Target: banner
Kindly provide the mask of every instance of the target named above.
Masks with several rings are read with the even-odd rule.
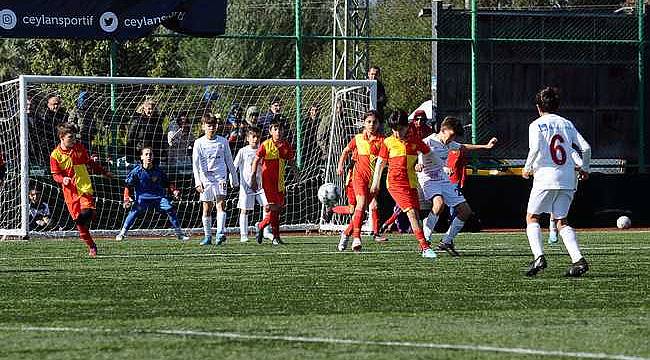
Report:
[[[225,30],[227,0],[139,0],[127,1],[105,0],[86,0],[12,1],[0,0],[0,38],[50,38],[73,39],[105,39],[126,40],[144,37],[152,33],[159,25],[179,33],[194,36],[213,36],[223,34]]]

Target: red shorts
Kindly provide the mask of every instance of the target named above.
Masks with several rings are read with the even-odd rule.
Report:
[[[410,209],[419,210],[419,201],[418,192],[416,188],[404,187],[391,187],[388,189],[391,196],[395,201],[397,205],[401,208],[404,213],[410,210]]]
[[[355,195],[360,196],[362,196],[369,200],[370,196],[370,185],[367,181],[355,179],[351,181],[353,186]]]
[[[82,210],[87,209],[95,209],[95,205],[94,200],[92,195],[84,194],[77,197],[76,201],[65,201],[70,214],[75,221],[80,214]]]
[[[354,189],[353,182],[349,181],[345,189],[348,202],[349,205],[356,206],[356,197]]]
[[[284,204],[285,199],[285,195],[283,192],[279,192],[275,190],[265,188],[264,190],[265,194],[268,204],[275,204],[281,206],[285,205]]]

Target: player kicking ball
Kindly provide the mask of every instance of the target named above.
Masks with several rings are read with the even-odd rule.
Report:
[[[76,142],[77,127],[71,123],[63,123],[57,127],[57,134],[61,142],[52,152],[50,158],[51,173],[55,182],[61,184],[66,206],[78,229],[80,238],[86,243],[91,258],[97,257],[97,247],[90,233],[90,224],[96,215],[93,194],[93,189],[88,171],[89,167],[93,172],[102,174],[108,178],[113,178],[112,174],[104,169],[89,156],[87,151],[82,144]]]
[[[377,160],[372,184],[370,192],[375,195],[379,189],[379,183],[383,169],[388,163],[387,188],[391,196],[399,207],[407,214],[412,229],[420,247],[422,256],[434,260],[437,256],[426,240],[419,219],[419,213],[418,183],[416,173],[416,168],[421,171],[423,162],[434,161],[429,154],[431,154],[429,147],[418,138],[408,136],[408,118],[406,113],[402,111],[395,111],[390,116],[388,124],[392,130],[392,135],[384,140]]]
[[[426,137],[423,141],[429,148],[434,155],[436,162],[425,162],[422,170],[416,174],[426,201],[432,200],[432,208],[424,223],[424,235],[430,241],[436,224],[445,204],[455,211],[455,215],[447,231],[435,249],[448,252],[451,256],[459,256],[454,244],[454,240],[472,214],[472,210],[463,195],[459,185],[451,182],[449,177],[450,169],[446,166],[450,150],[474,151],[484,149],[490,149],[496,144],[497,139],[493,138],[485,145],[462,144],[454,141],[457,136],[463,136],[464,130],[459,119],[452,117],[446,117],[441,123],[439,132]]]
[[[203,246],[212,244],[212,219],[211,215],[213,207],[216,203],[217,213],[217,245],[221,245],[226,241],[225,230],[226,215],[224,201],[227,194],[227,178],[229,174],[231,187],[239,187],[239,181],[228,142],[224,137],[217,135],[217,119],[211,114],[207,114],[202,117],[202,128],[205,134],[194,142],[192,158],[193,170],[196,190],[200,195],[200,199],[202,203],[202,221],[204,232],[204,238],[199,244]]]
[[[547,87],[538,92],[535,99],[539,117],[529,125],[529,152],[522,173],[523,178],[535,177],[528,202],[526,218],[527,226],[526,232],[534,259],[529,265],[525,275],[533,277],[548,266],[544,255],[541,231],[539,223],[540,214],[549,213],[557,224],[558,232],[573,262],[564,274],[569,277],[579,277],[589,270],[589,265],[581,254],[575,231],[566,220],[576,189],[576,171],[579,180],[588,179],[588,174],[583,164],[588,164],[590,159],[585,148],[579,148],[583,155],[582,160],[573,146],[580,147],[579,134],[572,122],[556,114],[560,103],[560,97],[557,88]]]
[[[153,208],[168,216],[170,222],[175,230],[175,233],[178,240],[186,241],[190,239],[182,231],[174,207],[166,196],[167,188],[171,192],[174,199],[178,200],[180,197],[180,191],[170,184],[166,175],[158,166],[154,164],[154,155],[151,147],[144,147],[141,150],[140,158],[142,162],[129,172],[125,181],[126,185],[124,192],[123,207],[130,210],[124,222],[121,230],[115,239],[120,241],[125,239],[128,231],[134,223],[137,217],[148,209]]]

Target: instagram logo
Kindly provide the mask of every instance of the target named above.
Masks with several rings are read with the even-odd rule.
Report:
[[[0,10],[0,27],[6,30],[10,30],[14,28],[16,26],[17,22],[17,18],[14,12],[8,9],[2,9],[4,10]]]

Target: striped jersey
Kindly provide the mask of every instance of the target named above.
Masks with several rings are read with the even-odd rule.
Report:
[[[388,166],[387,187],[403,187],[418,188],[418,183],[415,168],[418,158],[418,153],[428,154],[431,150],[423,141],[412,136],[407,140],[398,139],[394,135],[384,139],[383,145],[378,156],[383,160],[387,160]]]
[[[295,155],[295,151],[288,142],[284,140],[280,140],[276,142],[271,139],[266,139],[257,150],[256,156],[263,160],[262,177],[265,191],[269,190],[281,193],[285,193],[285,164],[286,160],[292,160]]]

